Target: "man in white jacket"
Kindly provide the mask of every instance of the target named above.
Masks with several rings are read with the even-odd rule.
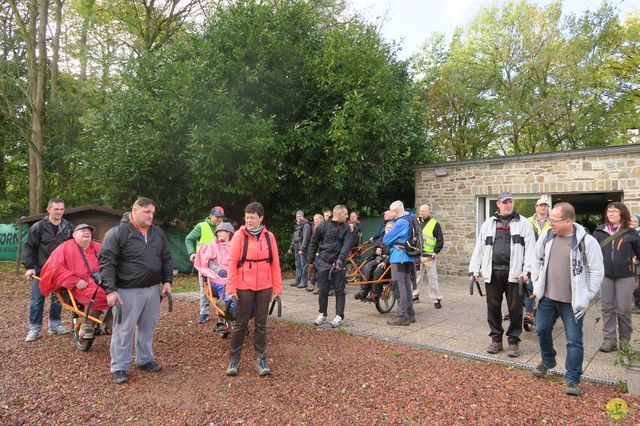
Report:
[[[508,356],[514,358],[520,356],[519,342],[522,331],[523,313],[522,297],[519,293],[518,284],[527,280],[531,267],[535,245],[535,236],[533,226],[526,218],[515,211],[514,196],[508,192],[502,192],[497,199],[498,211],[482,224],[469,266],[469,275],[472,282],[478,280],[480,273],[486,283],[487,318],[490,329],[491,344],[487,349],[488,353],[495,354],[503,350],[502,338],[504,333],[501,310],[503,295],[505,295],[510,317],[510,323],[506,333],[509,346]]]
[[[536,331],[539,342],[542,362],[534,370],[534,376],[543,378],[556,364],[552,333],[555,322],[560,317],[564,325],[567,349],[565,365],[566,371],[566,394],[571,395],[580,395],[579,385],[584,355],[583,340],[583,320],[586,309],[599,290],[604,274],[604,269],[602,252],[598,243],[581,225],[575,223],[575,212],[573,206],[567,203],[559,203],[553,209],[550,215],[552,231],[540,236],[536,245],[532,274],[534,289],[534,295],[538,301],[538,308],[536,318]]]

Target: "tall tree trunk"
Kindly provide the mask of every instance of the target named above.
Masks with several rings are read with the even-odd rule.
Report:
[[[38,54],[36,75],[35,82],[35,88],[32,92],[34,96],[33,100],[30,153],[30,172],[30,201],[29,210],[32,215],[40,212],[43,206],[44,186],[43,154],[44,142],[44,127],[45,105],[44,100],[45,96],[46,84],[47,51],[46,46],[46,32],[48,17],[48,0],[40,0],[38,7],[38,29],[36,37],[36,42]],[[32,173],[35,178],[31,181]]]
[[[50,88],[52,101],[57,99],[58,91],[59,60],[62,13],[62,8],[65,0],[54,0],[54,7],[53,12],[55,24],[55,30],[52,45],[51,77]]]

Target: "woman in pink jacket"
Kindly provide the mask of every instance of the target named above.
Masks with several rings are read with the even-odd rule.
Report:
[[[235,315],[236,319],[230,345],[230,359],[226,373],[229,377],[238,375],[238,366],[249,320],[255,306],[255,314],[254,349],[256,357],[256,366],[260,376],[265,376],[270,374],[265,355],[266,345],[266,327],[269,305],[272,295],[279,298],[282,293],[282,282],[278,250],[275,236],[262,225],[264,214],[264,207],[259,202],[252,202],[245,207],[245,224],[233,236],[230,248],[228,278],[226,290],[230,298],[237,299]]]

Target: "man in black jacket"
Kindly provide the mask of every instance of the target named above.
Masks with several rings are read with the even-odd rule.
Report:
[[[297,210],[295,218],[296,222],[290,246],[288,252],[294,254],[295,258],[296,277],[295,282],[290,286],[296,286],[299,288],[303,288],[307,287],[307,282],[308,274],[304,272],[308,261],[307,257],[311,233],[311,225],[307,219],[306,219],[302,210]]]
[[[31,282],[31,300],[29,312],[29,331],[25,341],[29,342],[38,340],[42,326],[45,297],[41,293],[39,287],[39,281],[33,279],[33,275],[39,275],[42,267],[54,249],[71,237],[73,230],[73,225],[63,217],[65,207],[62,199],[54,198],[48,201],[47,211],[48,215],[31,226],[29,230],[23,254],[23,263],[26,270],[25,275]],[[49,334],[64,334],[69,333],[69,329],[61,325],[61,305],[55,302],[55,298],[52,295],[49,313],[49,321],[48,330]]]
[[[100,263],[102,283],[106,290],[109,306],[122,305],[120,318],[116,318],[110,345],[112,381],[119,384],[128,382],[128,371],[132,355],[132,343],[135,333],[136,343],[136,365],[146,371],[157,372],[161,370],[161,366],[155,362],[152,347],[153,335],[160,313],[160,284],[163,283],[162,294],[170,293],[171,289],[173,267],[171,255],[165,235],[159,227],[152,225],[155,208],[155,202],[149,198],[141,197],[134,202],[131,213],[125,213],[120,224],[108,231],[103,241]]]
[[[322,325],[326,320],[327,314],[328,296],[330,281],[335,284],[336,307],[336,316],[330,324],[335,328],[340,326],[344,318],[346,273],[345,268],[348,254],[351,247],[352,234],[346,222],[348,211],[345,205],[334,206],[332,219],[320,223],[313,234],[309,250],[310,253],[318,253],[317,272],[319,291],[319,315],[313,323],[318,326]],[[312,257],[309,263],[313,263]]]

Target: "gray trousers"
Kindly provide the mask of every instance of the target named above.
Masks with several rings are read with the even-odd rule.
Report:
[[[128,371],[132,357],[132,343],[135,336],[136,364],[140,366],[154,360],[152,345],[154,331],[160,316],[160,284],[145,288],[117,289],[122,301],[122,319],[114,318],[114,325],[110,345],[111,363],[110,372]]]
[[[397,317],[407,318],[410,316],[415,316],[415,312],[413,308],[412,292],[413,284],[413,278],[415,275],[415,265],[412,261],[411,263],[391,263],[391,272],[392,280],[397,281],[398,293]]]
[[[199,299],[200,305],[200,315],[210,315],[210,306],[209,301],[205,294],[204,289],[204,279],[202,275],[198,271],[198,277],[200,293]]]
[[[631,307],[634,299],[633,294],[635,287],[635,276],[613,279],[605,277],[602,282],[600,291],[601,293],[601,300],[603,324],[603,337],[606,342],[630,341],[632,330],[632,320]],[[619,336],[616,340],[616,334]],[[617,327],[618,333],[616,331]]]
[[[421,265],[419,270],[417,272],[416,287],[413,291],[413,297],[419,296],[419,286],[423,284],[426,281],[429,285],[429,297],[435,302],[443,297],[439,287],[436,261],[435,259],[431,261]],[[421,257],[421,262],[431,257],[430,256],[428,257]]]

